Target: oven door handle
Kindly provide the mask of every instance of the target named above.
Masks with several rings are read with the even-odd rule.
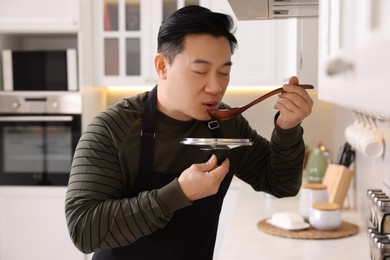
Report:
[[[0,116],[0,122],[69,122],[73,120],[73,117],[71,116]]]

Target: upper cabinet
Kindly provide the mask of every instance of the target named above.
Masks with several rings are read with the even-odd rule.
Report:
[[[293,19],[250,21],[238,21],[227,0],[137,0],[96,0],[93,9],[95,13],[93,25],[95,32],[95,38],[94,73],[95,85],[150,86],[156,84],[157,76],[154,70],[153,60],[157,50],[157,38],[158,30],[163,19],[179,8],[192,4],[201,5],[216,11],[232,15],[237,25],[236,36],[239,42],[239,46],[232,58],[233,64],[230,85],[260,86],[269,85],[279,85],[287,81],[290,76],[299,75],[300,55],[298,37],[299,20]]]
[[[93,25],[96,32],[96,50],[95,77],[98,81],[98,85],[111,85],[146,84],[152,81],[150,69],[152,62],[149,52],[154,52],[151,38],[153,21],[155,14],[155,8],[152,7],[152,1],[130,0],[96,0],[94,4],[95,17],[96,21]]]
[[[369,0],[356,1],[352,0],[320,0],[319,41],[319,98],[348,108],[360,109],[389,116],[390,112],[389,100],[390,92],[388,77],[390,70],[388,63],[390,56],[390,16],[386,13],[390,8],[390,1],[384,0],[373,1]]]
[[[18,50],[46,50],[77,49],[78,63],[80,60],[79,36],[80,24],[80,0],[11,0],[13,1],[0,0],[0,51],[5,49]],[[0,89],[2,89],[2,76],[0,71]],[[81,73],[78,73],[79,81],[81,78]],[[0,59],[2,58],[0,52]]]
[[[15,33],[37,33],[41,32],[46,33],[51,32],[55,33],[64,32],[76,32],[79,27],[79,0],[14,0],[10,1],[0,1],[0,33],[8,32]]]
[[[96,37],[95,46],[96,55],[95,70],[95,77],[97,85],[123,85],[127,86],[154,85],[157,81],[157,76],[154,72],[153,60],[157,50],[157,36],[159,27],[163,19],[178,9],[186,5],[195,4],[199,5],[207,1],[192,0],[100,0],[94,1],[95,21],[93,25]]]

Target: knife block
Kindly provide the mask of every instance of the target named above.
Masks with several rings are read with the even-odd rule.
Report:
[[[341,209],[343,208],[344,200],[347,194],[351,180],[353,175],[353,171],[346,167],[342,165],[333,164],[329,164],[326,170],[322,183],[326,185],[328,189],[329,202],[337,203]]]

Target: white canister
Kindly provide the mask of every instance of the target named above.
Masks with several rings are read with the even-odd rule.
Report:
[[[313,203],[320,202],[328,202],[328,193],[327,186],[323,184],[317,183],[306,183],[302,185],[300,197],[299,211],[300,215],[305,219],[308,220],[311,208],[312,208],[313,204]]]
[[[335,203],[327,203],[321,202],[323,203],[314,203],[313,206],[312,210],[310,211],[309,222],[312,227],[319,230],[332,230],[336,229],[340,226],[341,222],[341,213],[339,205]]]

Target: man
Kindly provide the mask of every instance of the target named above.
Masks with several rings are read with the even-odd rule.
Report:
[[[303,132],[300,122],[311,113],[312,101],[305,90],[297,86],[298,80],[294,76],[284,87],[285,92],[280,95],[275,107],[278,111],[275,117],[275,128],[270,142],[256,133],[242,116],[224,121],[208,123],[210,118],[207,110],[227,107],[221,101],[228,85],[231,66],[231,57],[237,42],[231,31],[234,26],[230,17],[198,6],[189,6],[179,10],[162,23],[158,37],[158,52],[154,62],[159,78],[157,85],[152,91],[126,99],[108,108],[93,119],[80,140],[75,153],[66,197],[66,214],[70,235],[78,249],[86,253],[95,252],[94,259],[212,259],[219,215],[225,194],[234,175],[251,185],[256,191],[264,191],[279,197],[296,195],[300,187],[304,152]],[[205,138],[218,137],[251,139],[253,146],[232,149],[227,160],[219,164],[214,154],[208,161],[198,147],[179,144],[184,138]]]

